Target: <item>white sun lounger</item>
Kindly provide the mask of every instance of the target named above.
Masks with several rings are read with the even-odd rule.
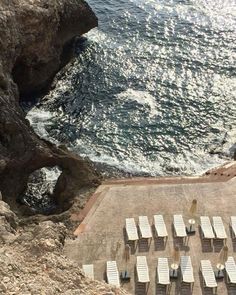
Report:
[[[167,238],[168,236],[168,235],[165,223],[162,215],[154,215],[154,225],[157,236],[163,238]]]
[[[211,262],[208,260],[201,260],[201,270],[204,281],[204,286],[210,288],[211,288],[216,291],[217,289],[217,283],[216,281],[214,272],[212,268]]]
[[[168,286],[170,283],[169,267],[168,260],[167,258],[158,258],[157,273],[157,283],[159,284]]]
[[[128,241],[134,241],[138,240],[138,234],[137,229],[134,218],[126,218],[126,224],[125,224],[127,236],[128,237]]]
[[[120,287],[119,273],[117,268],[117,264],[116,261],[107,261],[107,268],[106,272],[107,276],[107,280],[108,284],[115,285],[113,286]]]
[[[187,236],[186,229],[183,219],[182,215],[174,215],[174,219],[173,226],[174,224],[175,233],[176,237],[181,237],[183,238]]]
[[[85,276],[89,277],[89,278],[94,280],[94,268],[93,264],[85,264],[87,265],[83,265],[82,267],[85,274]]]
[[[231,222],[230,222],[232,230],[233,238],[236,238],[236,216],[231,216]]]
[[[136,266],[137,274],[137,278],[139,283],[149,283],[150,281],[149,275],[149,271],[147,263],[146,256],[137,256],[137,262]]]
[[[192,264],[190,256],[181,256],[180,262],[180,266],[182,275],[182,282],[185,283],[193,285],[194,283],[194,278]]]
[[[215,234],[214,234],[210,220],[208,216],[201,216],[200,219],[200,224],[201,228],[202,236],[204,239],[209,239],[211,240],[215,238]]]
[[[213,217],[213,226],[215,234],[217,239],[223,239],[225,241],[227,238],[227,236],[224,226],[222,219],[220,216],[217,216]]]
[[[151,229],[147,216],[139,216],[139,226],[141,237],[142,238],[147,239],[152,238],[152,233]]]
[[[228,283],[232,284],[236,284],[236,266],[234,258],[231,256],[229,256],[228,259],[225,264],[225,268],[227,275],[227,279]]]

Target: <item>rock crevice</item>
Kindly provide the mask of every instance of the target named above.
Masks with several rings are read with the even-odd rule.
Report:
[[[29,175],[34,171],[43,167],[59,166],[62,171],[55,190],[59,206],[63,210],[68,207],[68,198],[72,198],[76,193],[78,189],[84,186],[89,186],[99,183],[99,178],[89,163],[79,157],[72,154],[64,148],[58,147],[51,143],[40,138],[34,132],[19,105],[21,99],[30,97],[46,88],[54,76],[68,61],[72,51],[74,38],[83,34],[97,26],[97,18],[89,6],[82,0],[15,0],[11,1],[3,0],[0,5],[0,123],[0,190],[5,201],[13,200],[25,191]]]

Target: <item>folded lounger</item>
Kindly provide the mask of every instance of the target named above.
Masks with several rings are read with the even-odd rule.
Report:
[[[151,229],[147,216],[139,216],[139,226],[141,237],[142,238],[147,239],[152,238],[152,233]]]
[[[137,256],[136,271],[137,269],[137,278],[139,283],[149,283],[150,281],[149,275],[149,271],[147,263],[146,256]]]
[[[158,258],[157,273],[157,283],[166,286],[167,289],[170,284],[170,279],[169,268],[168,259],[166,258]]]
[[[230,222],[232,230],[232,237],[235,238],[236,238],[236,216],[231,216],[231,222]]]
[[[219,216],[214,216],[213,219],[213,226],[215,234],[217,239],[221,239],[225,241],[224,242],[227,240],[227,236],[223,222],[221,217]]]
[[[119,273],[117,267],[117,265],[116,261],[107,261],[107,270],[106,268],[107,280],[108,284],[115,285],[113,286],[120,287]]]
[[[229,256],[228,259],[225,264],[225,268],[227,275],[227,279],[228,283],[232,284],[236,284],[236,266],[234,258],[231,256]]]
[[[208,239],[212,241],[215,237],[215,234],[214,234],[210,220],[208,216],[201,216],[200,219],[200,224],[202,236],[203,239]]]
[[[94,265],[92,264],[85,264],[87,265],[83,265],[82,268],[86,276],[89,277],[89,278],[94,280]]]
[[[185,238],[187,236],[186,229],[183,219],[182,215],[174,215],[174,221],[173,223],[175,232],[175,236],[178,237]]]
[[[193,286],[194,282],[194,278],[192,264],[190,256],[181,256],[180,263],[181,272],[182,276],[182,282],[190,285]]]
[[[217,287],[217,283],[216,281],[214,272],[212,268],[211,262],[208,260],[201,260],[201,270],[204,281],[204,286],[208,288],[212,288],[216,293]]]
[[[126,230],[128,241],[137,241],[138,239],[138,234],[137,229],[134,218],[126,218],[125,223]]]
[[[154,224],[155,230],[157,237],[164,238],[166,238],[167,240],[168,235],[165,223],[162,215],[154,215]]]

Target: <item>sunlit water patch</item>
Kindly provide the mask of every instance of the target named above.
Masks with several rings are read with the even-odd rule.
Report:
[[[104,165],[106,172],[116,169],[124,174],[139,175],[194,174],[202,172],[225,161],[233,153],[236,131],[236,19],[235,1],[230,0],[191,0],[164,0],[95,1],[90,0],[89,4],[93,7],[100,21],[99,28],[93,30],[87,34],[88,40],[78,43],[76,60],[62,73],[57,78],[56,86],[37,107],[28,114],[36,131],[41,135],[54,141],[64,143],[77,153],[91,159],[99,165]]]

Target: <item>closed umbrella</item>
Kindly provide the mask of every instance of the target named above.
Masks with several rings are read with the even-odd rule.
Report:
[[[124,254],[124,258],[126,262],[127,264],[127,262],[130,258],[130,253],[131,249],[129,244],[127,244],[125,245]]]
[[[123,254],[126,264],[126,268],[124,273],[122,273],[122,278],[127,280],[128,279],[130,278],[127,270],[127,264],[130,259],[131,248],[129,244],[126,244],[125,247],[124,252],[124,256]]]
[[[172,276],[175,277],[177,273],[176,272],[179,266],[180,256],[180,250],[179,246],[175,246],[173,251],[172,260],[173,258],[173,263],[171,264],[171,268],[173,271],[173,272]]]
[[[197,210],[197,201],[195,198],[192,202],[189,212],[190,214],[190,218],[188,222],[189,222],[190,226],[190,233],[192,229],[192,227],[195,223],[195,217]]]
[[[218,262],[216,268],[217,266],[218,272],[218,276],[219,276],[221,271],[225,268],[225,262],[227,261],[228,257],[228,248],[225,244],[221,250],[218,257]]]

